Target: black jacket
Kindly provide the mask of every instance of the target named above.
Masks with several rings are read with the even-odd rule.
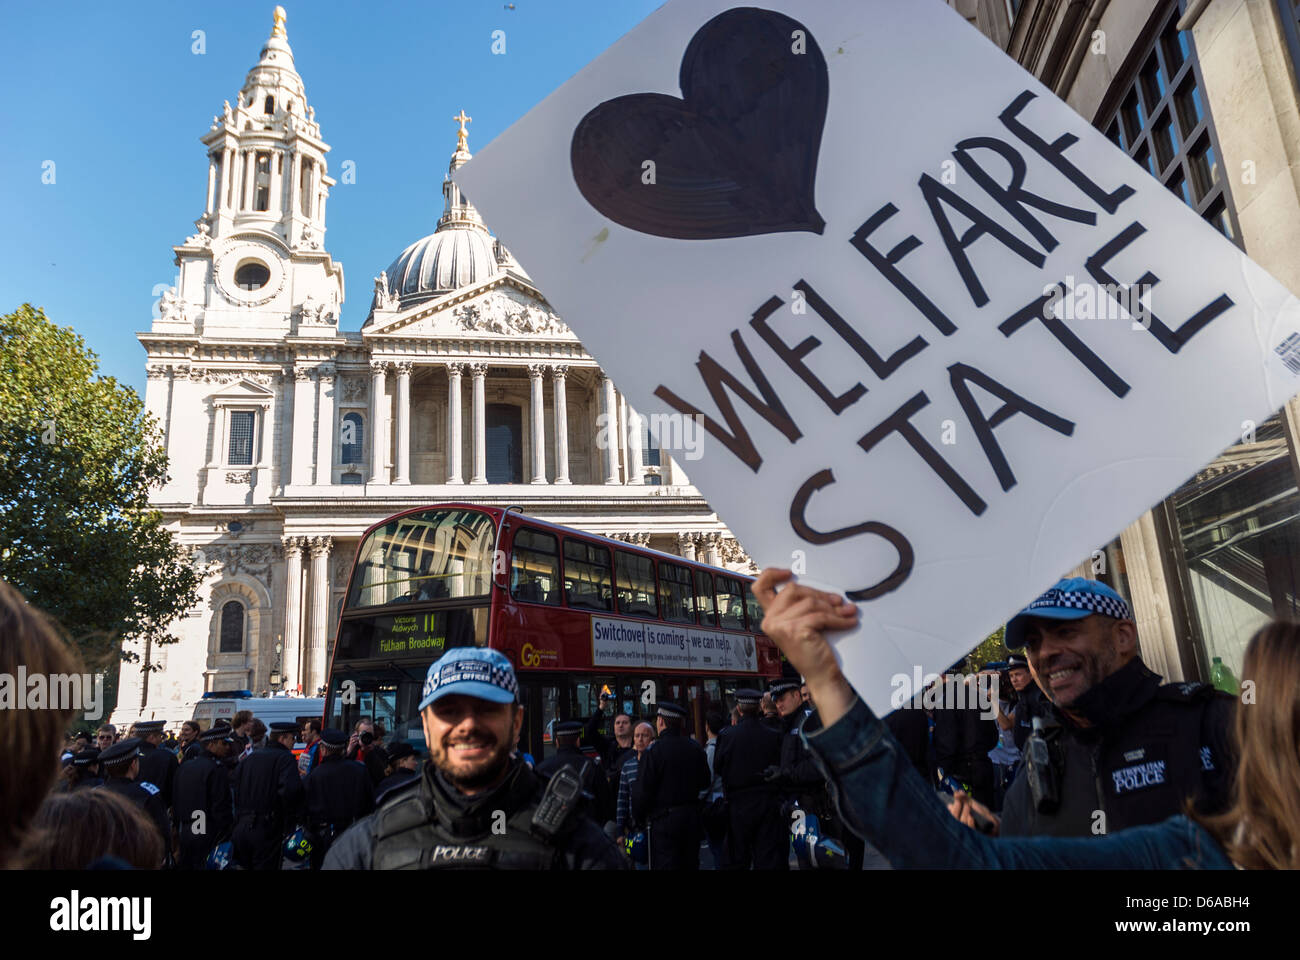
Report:
[[[582,783],[584,788],[593,797],[588,809],[589,815],[599,824],[614,819],[613,800],[607,778],[602,764],[586,756],[577,747],[563,746],[558,748],[555,754],[537,764],[535,771],[538,776],[547,780],[560,769],[566,766],[571,767]]]
[[[708,790],[711,781],[707,757],[703,748],[684,734],[669,727],[665,729],[645,753],[638,766],[637,779],[631,790],[632,813],[638,822],[651,822],[656,816],[667,812],[673,807],[700,805],[700,791]]]
[[[303,806],[304,788],[298,772],[296,758],[291,750],[278,742],[271,742],[267,746],[257,749],[240,763],[237,769],[234,796],[235,813],[237,818],[244,815],[270,815],[284,828],[296,822],[300,818]]]
[[[172,846],[170,823],[166,810],[162,802],[160,788],[146,781],[139,781],[118,777],[110,777],[98,789],[103,789],[125,797],[143,810],[153,821],[163,841],[164,850],[170,852]]]
[[[1194,796],[1199,810],[1209,813],[1224,809],[1235,774],[1235,760],[1229,736],[1235,701],[1206,684],[1160,684],[1161,678],[1137,658],[1086,692],[1072,706],[1072,711],[1085,716],[1093,726],[1079,727],[1053,709],[1056,725],[1047,737],[1059,759],[1061,804],[1053,815],[1034,810],[1027,777],[1023,769],[1008,791],[1002,815],[1002,835],[1092,836],[1160,821],[1183,812],[1184,799]]]
[[[376,869],[376,851],[380,848],[379,862],[391,866],[422,867],[537,868],[544,866],[577,869],[626,869],[629,861],[595,823],[578,814],[555,840],[546,844],[530,835],[528,825],[545,789],[544,782],[521,759],[513,759],[505,781],[485,794],[467,798],[445,783],[427,760],[417,781],[394,791],[380,809],[354,824],[334,842],[325,858],[324,869]],[[506,829],[498,829],[503,814],[507,821]]]
[[[806,715],[801,707],[784,719],[785,730],[782,736],[780,770],[777,784],[788,799],[797,800],[801,808],[810,813],[823,816],[829,813],[829,800],[826,790],[826,782],[810,752],[804,745],[800,733],[800,725]]]
[[[1032,719],[1037,716],[1052,716],[1051,705],[1036,682],[1032,682],[1019,694],[1013,714],[1013,736],[1016,747],[1023,752],[1025,742],[1032,731]]]
[[[176,754],[167,748],[155,745],[147,741],[142,741],[139,747],[139,767],[137,781],[149,782],[160,788],[161,802],[165,808],[170,808],[173,803],[174,777],[178,764]]]
[[[374,794],[370,775],[361,763],[340,757],[323,758],[302,781],[305,792],[306,819],[312,828],[331,824],[336,834],[374,809]]]
[[[995,717],[985,718],[977,705],[969,705],[961,708],[954,706],[934,709],[934,744],[938,766],[948,775],[966,769],[970,763],[991,764],[988,754],[998,743],[998,729]],[[974,703],[976,689],[972,682],[961,680],[965,688],[958,693],[970,704]]]
[[[183,864],[187,848],[205,851],[229,838],[234,822],[232,796],[226,768],[206,750],[200,749],[198,753],[190,756],[179,766],[174,779],[173,818],[180,840]],[[202,811],[203,833],[194,833],[196,811]]]
[[[721,777],[725,796],[730,800],[742,792],[775,794],[777,787],[765,780],[765,772],[769,767],[780,764],[783,739],[781,734],[764,720],[752,717],[742,717],[738,724],[719,731],[714,759],[714,772]]]

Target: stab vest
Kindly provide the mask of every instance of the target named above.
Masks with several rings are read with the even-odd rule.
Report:
[[[428,767],[413,787],[400,790],[374,814],[372,868],[376,870],[422,869],[491,869],[546,870],[565,865],[560,848],[533,835],[531,828],[532,817],[542,792],[533,773],[520,761],[501,787],[461,809],[444,796]],[[506,813],[504,833],[500,831],[498,809]]]

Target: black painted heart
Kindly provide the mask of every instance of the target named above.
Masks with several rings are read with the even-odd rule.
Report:
[[[822,233],[825,225],[815,206],[815,175],[828,99],[827,62],[809,31],[798,22],[777,12],[753,8],[733,8],[713,18],[696,32],[683,55],[679,76],[682,99],[660,94],[633,94],[605,101],[587,113],[575,129],[571,145],[571,169],[580,192],[595,209],[615,222],[642,233],[679,239],[706,240],[795,231]]]

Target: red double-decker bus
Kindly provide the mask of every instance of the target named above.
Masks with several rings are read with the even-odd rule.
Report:
[[[780,673],[779,650],[759,630],[762,614],[745,575],[539,520],[516,510],[449,502],[403,512],[371,527],[360,541],[341,615],[331,663],[325,710],[326,725],[348,730],[363,716],[381,722],[394,739],[425,747],[418,705],[427,667],[451,647],[488,646],[505,654],[516,668],[525,712],[520,748],[540,760],[552,753],[551,730],[555,720],[585,719],[600,708],[600,693],[610,693],[616,710],[638,720],[651,717],[659,699],[681,703],[691,711],[690,729],[703,743],[705,712],[714,707],[726,710],[737,687],[756,686]]]

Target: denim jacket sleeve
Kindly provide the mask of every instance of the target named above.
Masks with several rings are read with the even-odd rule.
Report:
[[[800,733],[828,782],[829,790],[847,825],[878,849],[897,868],[1141,869],[1230,868],[1232,864],[1206,832],[1183,816],[1097,838],[991,838],[965,826],[953,818],[935,792],[914,769],[903,749],[860,697],[847,714],[829,728],[822,728],[817,714],[808,717]]]

